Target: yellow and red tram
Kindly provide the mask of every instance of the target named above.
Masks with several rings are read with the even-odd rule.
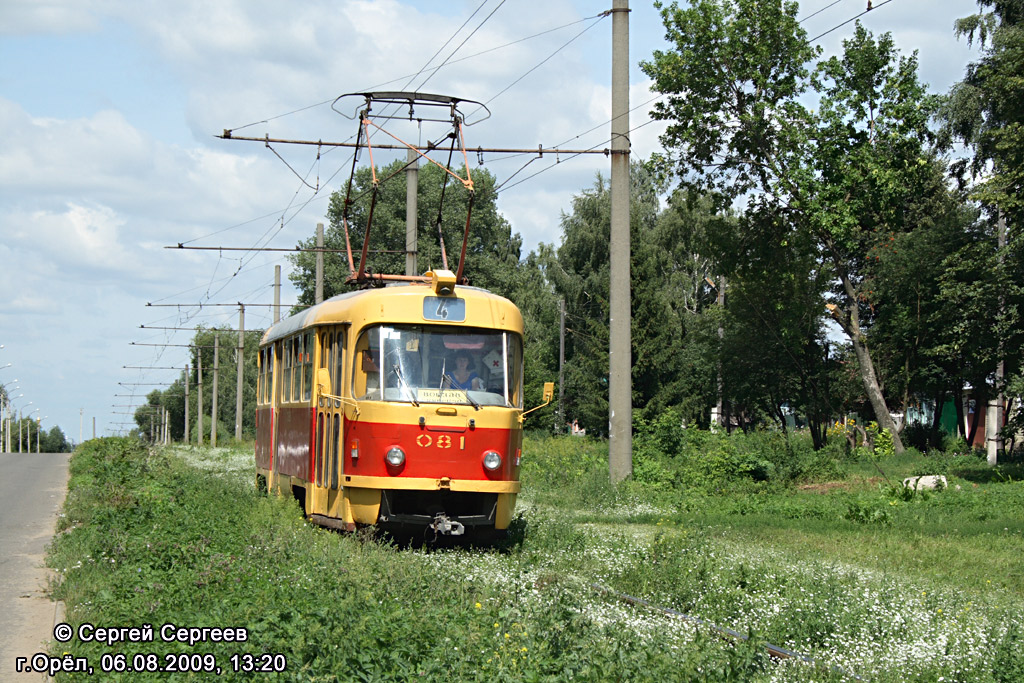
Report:
[[[518,309],[508,300],[484,290],[457,284],[451,271],[435,271],[427,280],[341,294],[273,325],[263,336],[259,357],[256,459],[258,485],[297,495],[310,519],[321,525],[350,530],[361,524],[411,530],[420,528],[447,535],[507,529],[520,488],[519,471],[522,443],[523,397],[523,319]],[[550,385],[545,386],[545,399],[550,401]]]

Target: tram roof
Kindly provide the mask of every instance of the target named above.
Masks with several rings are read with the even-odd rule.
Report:
[[[347,323],[377,323],[381,322],[445,324],[506,329],[522,332],[522,316],[514,304],[506,298],[481,288],[461,285],[456,288],[453,298],[464,299],[471,307],[464,322],[427,321],[422,318],[422,306],[418,303],[425,297],[434,296],[434,292],[426,283],[404,283],[381,288],[361,290],[342,293],[282,320],[268,328],[262,337],[261,346],[317,325]],[[418,302],[413,306],[389,307],[385,309],[385,302],[414,299]]]

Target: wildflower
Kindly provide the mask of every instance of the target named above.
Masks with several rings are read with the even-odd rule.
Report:
[[[475,608],[477,609],[481,609],[482,608],[482,604],[480,602],[476,602],[475,604]]]

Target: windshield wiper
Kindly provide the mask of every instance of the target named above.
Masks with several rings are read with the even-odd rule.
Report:
[[[420,407],[410,386],[403,376],[399,365],[394,363],[393,368],[397,378],[404,389],[409,396],[410,400],[415,407]]]
[[[442,385],[446,380],[448,383],[450,388],[454,388],[458,385],[452,376],[445,372],[442,375]],[[470,394],[468,389],[464,390],[467,399],[476,410],[481,410],[480,405]]]

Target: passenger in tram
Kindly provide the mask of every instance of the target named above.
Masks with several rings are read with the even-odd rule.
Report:
[[[449,375],[446,383],[453,389],[480,391],[484,389],[483,381],[475,371],[471,367],[473,363],[472,355],[465,351],[461,351],[455,355],[455,368]]]

